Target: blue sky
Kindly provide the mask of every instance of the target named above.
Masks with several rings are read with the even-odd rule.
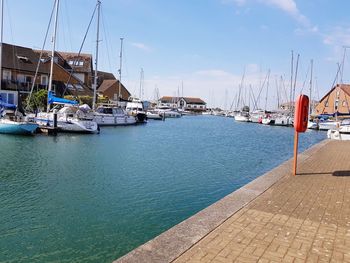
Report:
[[[183,92],[184,96],[202,97],[210,106],[229,107],[238,91],[242,76],[245,71],[242,92],[248,97],[250,86],[256,97],[261,83],[269,70],[271,70],[268,95],[268,108],[276,107],[277,86],[281,86],[281,75],[288,93],[290,84],[291,51],[294,50],[294,60],[300,54],[296,93],[302,91],[307,92],[310,75],[310,59],[314,60],[313,93],[322,97],[331,87],[337,71],[337,63],[341,63],[345,46],[350,46],[350,23],[348,15],[350,8],[350,1],[312,0],[308,1],[294,0],[109,0],[102,0],[102,11],[100,37],[99,69],[117,74],[119,66],[120,36],[124,38],[122,80],[131,93],[139,95],[140,68],[144,69],[144,98],[154,99],[155,88],[159,89],[160,95],[175,95]],[[5,0],[4,42],[35,48],[41,48],[54,0]],[[60,0],[58,50],[75,52],[79,50],[87,26],[96,3],[96,0]],[[96,24],[94,21],[83,49],[85,53],[95,54]],[[350,83],[350,47],[345,58],[343,82]],[[260,106],[264,108],[265,90],[261,94]],[[48,42],[46,49],[51,48]]]

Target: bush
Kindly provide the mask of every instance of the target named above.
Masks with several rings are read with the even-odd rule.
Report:
[[[25,101],[26,108],[29,110],[34,111],[45,111],[47,106],[47,97],[48,93],[46,89],[42,89],[40,90],[32,93],[32,95],[27,97]],[[30,102],[29,100],[30,98]]]

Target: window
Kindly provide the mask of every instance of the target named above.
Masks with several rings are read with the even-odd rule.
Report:
[[[345,106],[346,108],[347,104],[346,100],[343,100],[342,105],[344,108]]]
[[[3,70],[3,80],[11,80],[11,71],[9,70]]]
[[[25,78],[25,82],[28,83],[32,83],[32,76],[26,76]]]
[[[329,104],[328,101],[325,101],[325,105],[324,103],[325,107],[328,107]]]
[[[84,62],[80,60],[69,60],[68,63],[69,65],[78,66],[83,66],[84,64]]]
[[[41,75],[41,85],[48,85],[48,76],[46,75]]]
[[[17,55],[18,60],[21,62],[26,63],[30,63],[31,64],[32,63],[28,57],[24,56]]]
[[[14,95],[15,94],[8,93],[10,94],[6,94],[8,95],[7,98],[7,102],[11,104],[15,104],[14,98],[15,100]]]
[[[18,74],[17,77],[17,81],[21,83],[25,83],[25,75],[21,74]]]

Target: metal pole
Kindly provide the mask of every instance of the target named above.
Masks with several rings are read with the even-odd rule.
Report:
[[[0,91],[2,88],[2,55],[3,39],[3,9],[4,5],[3,0],[1,0],[1,27],[0,31],[1,29],[0,38]]]
[[[121,42],[120,53],[120,61],[119,76],[119,86],[118,97],[118,101],[122,100],[121,99],[121,81],[122,65],[122,56],[123,42],[123,38],[120,38]]]
[[[59,4],[59,0],[56,0],[55,3],[56,9],[54,21],[54,30],[52,40],[52,46],[51,57],[50,74],[49,81],[48,92],[49,94],[52,90],[53,72],[54,59],[55,49],[56,39],[57,27],[57,23]],[[47,112],[51,111],[50,110],[50,107],[49,100],[47,102]]]
[[[101,1],[99,0],[97,2],[98,11],[97,22],[97,30],[96,43],[95,66],[93,90],[93,102],[92,107],[94,111],[96,107],[96,91],[97,87],[98,71],[98,54],[99,36],[99,29],[100,13],[100,9]]]
[[[313,60],[311,60],[311,68],[310,83],[310,100],[309,113],[311,116],[312,112],[312,86],[313,70]]]

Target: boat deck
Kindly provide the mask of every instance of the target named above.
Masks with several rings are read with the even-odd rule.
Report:
[[[308,262],[350,262],[350,141],[333,141],[325,140],[299,156],[298,176],[291,176],[291,160],[285,163],[192,217],[123,257],[118,262],[134,262],[142,258],[146,262]]]

